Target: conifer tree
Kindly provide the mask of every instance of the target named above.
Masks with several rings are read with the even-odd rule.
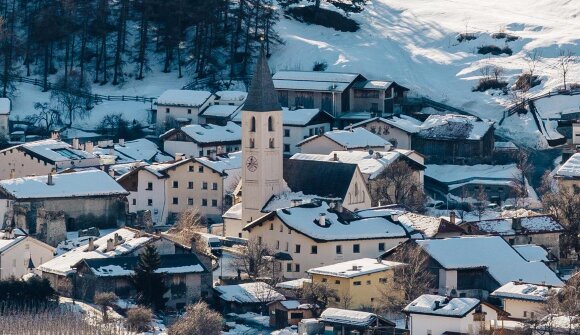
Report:
[[[152,245],[148,245],[142,253],[140,254],[138,262],[134,270],[134,274],[131,279],[134,286],[137,292],[137,299],[140,304],[150,307],[155,310],[161,310],[165,307],[166,299],[164,296],[165,292],[168,290],[164,282],[164,275],[156,272],[156,271],[160,266],[160,257],[156,247]]]

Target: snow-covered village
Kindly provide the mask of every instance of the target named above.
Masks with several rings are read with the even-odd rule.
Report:
[[[0,7],[0,335],[580,335],[580,1],[548,0],[2,0]]]

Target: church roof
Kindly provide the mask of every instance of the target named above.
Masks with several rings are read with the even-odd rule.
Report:
[[[262,49],[253,75],[248,95],[243,110],[257,112],[265,112],[281,110],[281,106],[278,100],[278,95],[275,90],[267,60],[263,49]]]
[[[338,197],[344,199],[351,181],[357,169],[357,164],[351,164],[332,162],[297,160],[291,159],[284,161],[284,179],[292,191],[315,195],[323,197]]]

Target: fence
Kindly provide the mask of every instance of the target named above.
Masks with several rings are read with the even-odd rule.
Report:
[[[553,92],[549,92],[538,95],[529,98],[523,99],[520,103],[516,103],[504,110],[503,116],[499,123],[501,125],[506,117],[511,116],[519,110],[523,109],[531,101],[536,101],[540,99],[549,97],[553,96],[564,95],[568,95],[572,96],[576,95],[580,95],[580,88],[574,88],[576,89],[561,90]]]

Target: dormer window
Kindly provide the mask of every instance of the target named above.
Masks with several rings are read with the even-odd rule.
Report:
[[[268,131],[274,131],[273,122],[273,118],[270,116],[268,119]]]

